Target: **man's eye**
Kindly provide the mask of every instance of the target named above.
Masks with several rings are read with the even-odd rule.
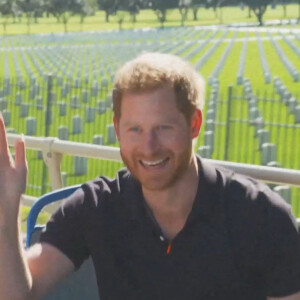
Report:
[[[139,132],[140,131],[139,127],[132,127],[128,129],[130,130],[128,131],[133,132]]]
[[[170,126],[166,125],[161,125],[157,128],[160,130],[165,130],[170,129]]]

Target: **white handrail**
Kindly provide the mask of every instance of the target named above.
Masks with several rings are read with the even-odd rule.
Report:
[[[54,189],[61,188],[62,186],[60,170],[60,165],[61,155],[66,154],[114,161],[122,161],[121,158],[119,148],[113,147],[90,144],[67,141],[60,140],[56,138],[50,138],[25,136],[26,147],[29,149],[40,150],[43,152],[43,157],[49,169],[51,187]],[[279,184],[285,184],[289,185],[300,186],[300,171],[296,170],[272,167],[254,165],[213,160],[206,159],[216,165],[234,170],[239,173],[253,177],[263,181]],[[14,134],[8,134],[8,142],[10,146],[13,146],[16,139],[20,138],[20,135]]]

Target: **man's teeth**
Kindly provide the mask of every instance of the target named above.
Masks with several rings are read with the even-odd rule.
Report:
[[[152,161],[144,161],[143,159],[142,163],[147,166],[155,166],[160,164],[164,162],[166,160],[164,159],[160,159],[162,160]]]

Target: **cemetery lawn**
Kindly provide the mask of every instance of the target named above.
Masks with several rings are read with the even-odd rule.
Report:
[[[271,75],[271,83],[265,83],[259,50],[255,32],[237,31],[231,28],[202,29],[193,27],[179,27],[175,20],[177,12],[173,10],[170,14],[170,23],[174,19],[174,27],[154,32],[115,31],[109,34],[105,32],[90,33],[62,36],[40,36],[36,35],[12,36],[0,40],[0,58],[0,99],[0,110],[9,110],[11,118],[8,128],[13,128],[18,132],[27,134],[27,117],[34,117],[38,121],[35,136],[46,136],[44,111],[47,98],[47,80],[45,74],[52,72],[62,80],[54,79],[52,92],[54,103],[51,109],[52,122],[49,132],[49,136],[57,137],[59,129],[63,125],[68,131],[70,141],[92,143],[95,134],[101,134],[105,145],[118,146],[117,142],[108,143],[107,125],[112,124],[112,114],[109,103],[105,104],[111,92],[111,81],[116,70],[122,63],[143,50],[174,53],[186,58],[195,66],[200,60],[203,65],[196,70],[208,81],[218,65],[220,66],[217,78],[219,82],[217,111],[216,115],[215,148],[212,158],[217,159],[256,164],[261,164],[261,154],[253,125],[248,123],[249,113],[248,103],[243,94],[243,85],[237,85],[237,76],[245,37],[248,36],[243,76],[250,81],[253,93],[257,98],[257,106],[265,122],[265,129],[270,130],[270,142],[277,145],[277,161],[287,168],[300,169],[300,127],[295,122],[295,117],[288,109],[274,89],[273,79],[276,75],[299,102],[299,81],[295,82],[280,57],[286,57],[296,70],[300,71],[300,58],[277,31],[269,33],[261,32],[260,36],[265,56],[265,60]],[[66,176],[65,185],[78,184],[101,175],[114,177],[116,172],[124,164],[92,159],[87,160],[87,174],[75,175],[73,157],[64,154],[61,167]],[[26,194],[38,196],[50,189],[49,184],[42,190],[43,175],[43,161],[36,151],[28,150],[29,172]],[[230,126],[226,128],[228,107],[228,85],[233,86],[233,94],[230,121]],[[73,134],[73,119],[74,115],[82,119],[82,133]],[[143,11],[139,17],[144,14],[150,24],[158,26],[151,11]],[[296,47],[300,52],[300,39],[290,31],[287,35]],[[22,117],[20,104],[15,103],[21,97],[23,103],[28,105],[28,114]],[[95,108],[97,112],[93,121],[87,121],[87,108]],[[220,61],[231,41],[235,41],[226,59],[221,65]],[[196,146],[196,151],[204,142],[205,123]],[[211,86],[207,85],[207,103],[204,110],[204,122],[209,102]],[[279,56],[270,38],[274,39],[284,53]],[[91,87],[96,82],[101,87],[97,95],[93,95]],[[10,90],[6,93],[3,78],[10,78]],[[225,155],[226,136],[229,136],[231,150]],[[66,104],[66,114],[62,116],[59,105],[62,101]],[[72,97],[77,98],[80,108],[72,107]],[[106,105],[106,112],[99,113],[99,103]],[[66,96],[63,91],[66,83],[72,87]],[[15,80],[19,72],[20,81],[24,80],[25,87],[20,88],[20,82]],[[224,19],[228,11],[234,14],[234,9],[225,8],[223,14]],[[73,18],[70,23],[70,27],[78,25]],[[202,12],[213,13],[202,9],[199,13],[199,20]],[[53,19],[53,26],[62,26]],[[40,109],[38,103],[40,99],[44,107]],[[236,14],[247,12],[236,10]],[[42,19],[37,27],[43,26]],[[136,26],[141,25],[139,18]],[[39,92],[34,92],[36,85]],[[272,9],[268,13],[276,13]],[[113,22],[107,24],[103,24],[112,26]],[[207,57],[205,62],[202,57]],[[86,22],[93,20],[88,18]]]
[[[30,210],[30,208],[26,206],[22,206],[21,209],[19,218],[20,218],[21,225],[21,229],[22,233],[26,233],[27,217]],[[42,225],[46,223],[50,217],[50,215],[49,214],[45,212],[41,212],[39,215],[37,220],[37,224],[41,224]]]
[[[192,11],[189,11],[188,17],[185,23],[186,26],[197,26],[206,25],[257,22],[257,20],[252,12],[250,17],[246,6],[243,10],[239,7],[225,7],[215,12],[211,9],[200,8],[198,12],[198,21],[193,21]],[[0,17],[0,24],[7,24],[5,32],[4,25],[0,26],[0,34],[4,35],[27,34],[33,34],[56,33],[65,32],[64,25],[57,22],[56,18],[52,17],[47,18],[45,17],[38,19],[38,23],[32,22],[28,28],[27,21],[24,16],[20,22],[13,23],[11,19]],[[109,23],[105,22],[105,15],[103,11],[97,11],[95,15],[86,17],[82,24],[78,15],[70,17],[67,27],[68,32],[94,31],[103,30],[119,30],[118,18],[125,12],[120,12],[115,16],[111,16]],[[161,24],[157,20],[155,13],[151,10],[142,10],[137,16],[137,21],[133,23],[129,14],[125,13],[125,18],[121,29],[152,28],[160,28]],[[269,6],[264,16],[264,20],[298,19],[299,9],[297,4],[291,4],[287,6],[287,13],[284,17],[283,8],[281,5],[277,5],[276,9],[272,9]],[[167,22],[163,25],[166,27],[176,27],[181,26],[181,16],[178,9],[169,10],[167,17]]]

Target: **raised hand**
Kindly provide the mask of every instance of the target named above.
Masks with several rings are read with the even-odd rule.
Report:
[[[23,139],[17,140],[15,144],[15,159],[14,161],[9,150],[7,139],[5,131],[5,126],[3,118],[0,112],[0,225],[3,219],[12,218],[17,218],[18,213],[19,209],[20,200],[22,193],[24,193],[26,185],[27,167],[25,148],[25,143]]]

